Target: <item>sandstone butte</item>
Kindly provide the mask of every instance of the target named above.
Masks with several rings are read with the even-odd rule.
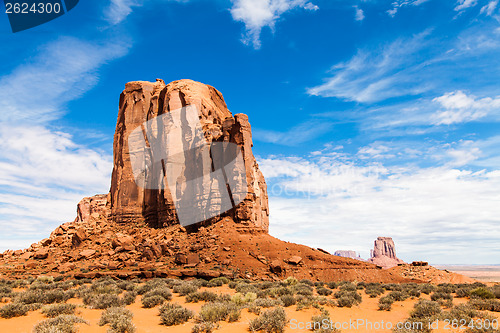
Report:
[[[330,255],[326,251],[279,240],[268,234],[269,212],[266,183],[252,152],[252,138],[250,124],[245,114],[231,114],[220,92],[208,85],[189,80],[179,80],[166,85],[161,79],[153,83],[141,81],[127,83],[120,97],[118,118],[114,138],[114,163],[110,193],[82,199],[77,206],[77,216],[74,221],[62,224],[53,231],[49,237],[31,245],[28,249],[13,251],[9,250],[0,254],[0,278],[18,278],[43,274],[73,278],[93,278],[107,276],[120,279],[163,277],[196,278],[235,277],[253,279],[276,280],[291,276],[301,279],[329,281],[351,280],[371,282],[419,282],[421,276],[412,269],[386,270],[380,266],[354,259]],[[179,223],[169,190],[146,190],[136,185],[130,164],[127,136],[144,122],[186,105],[196,105],[207,143],[222,141],[234,143],[240,147],[244,158],[248,190],[243,202],[227,212],[204,222],[184,228]],[[452,273],[439,273],[440,282],[458,278]],[[382,252],[390,255],[395,254],[388,248]],[[429,277],[429,269],[436,270],[428,266],[424,269]]]
[[[384,268],[391,268],[399,265],[404,263],[404,261],[396,257],[396,253],[394,241],[391,237],[378,237],[374,242],[374,248],[371,252],[371,257],[368,261]]]

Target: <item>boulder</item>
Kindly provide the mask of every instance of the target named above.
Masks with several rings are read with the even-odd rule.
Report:
[[[303,259],[299,256],[293,256],[291,257],[286,261],[290,264],[295,265],[299,265],[302,261]]]
[[[84,259],[88,259],[95,255],[96,254],[96,250],[91,249],[88,249],[81,251],[79,254],[80,257]]]
[[[45,259],[47,258],[49,253],[48,249],[41,249],[34,253],[33,258],[36,259]]]

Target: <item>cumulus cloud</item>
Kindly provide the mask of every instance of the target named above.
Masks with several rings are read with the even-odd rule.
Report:
[[[441,109],[433,115],[433,122],[438,125],[447,125],[477,120],[486,116],[492,111],[500,111],[500,97],[495,98],[487,97],[478,100],[475,96],[468,95],[462,91],[455,91],[447,93],[442,96],[438,97],[433,100],[441,105]]]
[[[497,243],[500,236],[500,212],[498,188],[500,184],[500,170],[471,171],[467,168],[449,164],[431,167],[398,164],[392,165],[379,162],[358,163],[354,156],[348,161],[322,154],[302,159],[295,157],[275,157],[258,160],[266,177],[270,198],[271,221],[270,232],[278,237],[333,251],[340,249],[349,249],[360,251],[364,257],[368,256],[370,247],[377,236],[392,236],[398,246],[398,255],[408,261],[420,259],[434,262],[459,263],[494,262],[500,254]],[[453,158],[459,158],[460,153],[449,151]],[[478,251],[472,257],[468,248],[474,248]]]
[[[257,49],[261,47],[260,38],[261,32],[264,27],[268,27],[273,29],[276,22],[283,14],[292,10],[300,8],[310,11],[314,11],[320,8],[307,0],[233,0],[233,5],[230,11],[234,20],[242,22],[245,24],[246,32],[243,41],[246,44],[253,45],[253,47]]]

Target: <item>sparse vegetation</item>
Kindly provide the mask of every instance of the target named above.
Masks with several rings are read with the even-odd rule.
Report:
[[[390,311],[394,302],[394,299],[390,296],[385,296],[380,298],[378,303],[379,309],[379,310],[384,311]]]
[[[208,291],[204,290],[206,291],[198,291],[191,293],[186,296],[186,302],[191,303],[196,303],[200,301],[204,301],[208,302],[210,301],[214,301],[219,297],[215,293]]]
[[[470,291],[470,297],[473,298],[489,299],[493,299],[496,298],[494,293],[490,290],[484,287],[480,287]]]
[[[199,317],[201,321],[216,323],[220,321],[224,321],[228,320],[231,315],[231,318],[239,317],[240,309],[238,306],[231,302],[214,302],[203,305],[199,313]],[[239,314],[232,314],[236,312]]]
[[[77,332],[77,328],[75,326],[76,323],[84,323],[88,325],[89,323],[83,319],[79,317],[72,315],[60,315],[60,316],[42,321],[35,325],[33,329],[33,333],[73,333]]]
[[[193,317],[194,313],[190,310],[185,308],[180,305],[172,303],[165,303],[160,309],[160,314],[161,324],[168,326],[178,325],[183,323],[187,321]]]
[[[296,304],[296,298],[292,295],[284,295],[280,297],[279,298],[283,304],[284,307],[288,307]]]
[[[30,308],[27,305],[19,303],[12,303],[5,305],[0,308],[0,317],[3,318],[11,318],[16,317],[23,316],[27,314]]]
[[[276,308],[265,311],[259,315],[259,317],[251,321],[249,327],[250,331],[263,331],[269,333],[282,333],[288,321],[286,315],[284,308],[280,307],[276,307]]]
[[[75,314],[76,305],[72,304],[60,303],[62,304],[54,304],[46,305],[41,308],[41,313],[48,317],[53,318],[58,316],[62,314],[69,315]]]
[[[133,333],[136,331],[136,327],[132,322],[133,314],[130,310],[120,307],[107,308],[102,314],[99,322],[99,326],[109,325],[108,333]]]
[[[194,325],[191,332],[194,333],[211,333],[215,330],[216,326],[214,323],[208,322],[201,322]]]

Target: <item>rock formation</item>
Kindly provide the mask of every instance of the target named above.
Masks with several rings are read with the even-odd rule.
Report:
[[[389,268],[405,263],[396,257],[395,245],[393,239],[390,237],[378,237],[374,242],[374,248],[371,252],[371,257],[368,261],[380,266],[384,268]]]
[[[334,252],[334,255],[348,258],[357,259],[358,257],[356,251],[350,250],[338,250]]]
[[[137,185],[131,163],[131,153],[128,138],[132,132],[154,118],[188,106],[195,106],[197,111],[204,134],[204,138],[208,144],[215,142],[228,142],[237,145],[242,151],[246,176],[247,191],[243,201],[225,215],[232,217],[235,222],[247,227],[255,227],[268,232],[269,216],[267,190],[264,178],[252,153],[252,144],[251,128],[246,115],[238,113],[233,117],[226,105],[221,93],[211,86],[189,80],[176,81],[166,85],[161,79],[154,83],[141,81],[127,83],[125,90],[121,93],[118,119],[114,139],[114,164],[110,194],[111,219],[115,222],[124,223],[142,220],[152,227],[162,227],[180,223],[175,208],[176,198],[181,198],[186,190],[181,181],[176,187],[176,194],[167,189],[146,189]],[[201,184],[196,190],[196,195],[206,197],[205,202],[197,201],[198,204],[208,205],[207,210],[217,210],[220,200],[214,192],[214,187],[220,186],[209,179]],[[181,143],[185,146],[192,144],[193,138],[184,137]],[[216,162],[210,154],[210,160],[200,162],[209,167]],[[180,171],[179,180],[186,180],[186,171]],[[213,219],[215,223],[222,218],[224,214]]]

